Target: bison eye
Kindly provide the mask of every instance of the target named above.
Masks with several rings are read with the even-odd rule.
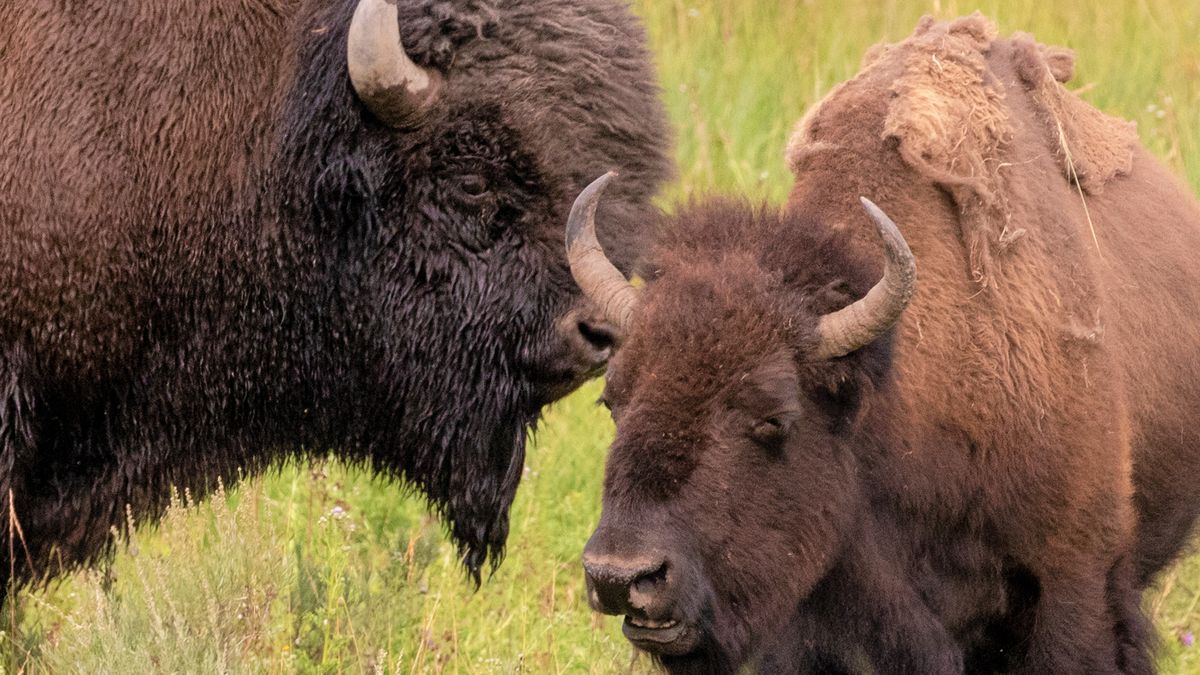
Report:
[[[460,188],[464,195],[471,197],[481,197],[485,195],[489,192],[489,187],[486,180],[482,176],[475,174],[470,174],[463,176],[460,180]]]
[[[751,428],[750,436],[754,441],[767,448],[772,449],[777,449],[782,442],[785,434],[784,426],[780,420],[776,418],[769,418],[759,421]]]

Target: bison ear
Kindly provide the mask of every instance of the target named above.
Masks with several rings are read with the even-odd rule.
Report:
[[[888,375],[890,368],[894,332],[889,332],[859,349],[840,358],[829,360],[811,360],[811,345],[817,338],[813,333],[801,339],[805,345],[794,354],[804,395],[808,402],[824,415],[829,422],[831,431],[836,433],[853,424],[861,415],[866,394],[879,386]],[[795,313],[819,316],[833,308],[845,306],[856,295],[845,281],[840,281],[827,284],[816,295],[801,299],[802,308]]]
[[[812,371],[804,376],[806,396],[810,403],[826,417],[831,432],[837,433],[849,427],[857,419],[861,406],[863,386],[864,382],[854,365],[846,360],[827,362],[821,365],[805,364],[806,368]]]
[[[791,355],[785,351],[769,356],[749,372],[743,379],[746,386],[738,393],[737,404],[757,419],[762,419],[799,412],[799,400],[802,393],[798,367]]]
[[[886,375],[890,363],[891,339],[884,338],[843,359],[818,363],[804,363],[801,378],[804,383],[807,400],[827,418],[831,433],[839,433],[853,426],[862,416],[866,409],[866,402],[870,400],[870,393],[878,389]]]

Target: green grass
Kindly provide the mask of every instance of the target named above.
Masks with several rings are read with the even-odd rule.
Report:
[[[507,561],[477,594],[468,583],[440,529],[416,496],[332,461],[316,466],[287,466],[194,506],[184,495],[162,523],[138,528],[129,546],[104,568],[71,575],[47,591],[22,594],[0,620],[7,672],[452,672],[640,672],[650,669],[622,640],[616,620],[592,616],[583,600],[578,555],[598,515],[601,470],[611,426],[606,414],[593,405],[600,385],[593,383],[550,410],[533,446],[517,501]],[[634,7],[647,20],[677,138],[680,177],[663,201],[719,189],[780,202],[789,187],[781,153],[794,121],[832,85],[852,75],[869,44],[905,37],[923,13],[949,17],[980,9],[998,21],[1003,33],[1028,30],[1044,41],[1078,50],[1076,86],[1089,101],[1114,114],[1137,120],[1143,141],[1195,187],[1200,187],[1200,10],[1195,0],[1146,0],[1106,3],[1017,0],[841,3],[830,0],[720,0],[702,1],[639,0]],[[1200,673],[1200,647],[1186,649],[1176,636],[1200,628],[1200,558],[1181,563],[1145,601],[1163,635],[1162,673]]]

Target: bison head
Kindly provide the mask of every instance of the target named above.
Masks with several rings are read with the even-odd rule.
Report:
[[[911,254],[893,223],[873,205],[863,200],[885,244],[886,258],[881,281],[877,265],[851,256],[846,235],[793,216],[731,204],[700,205],[679,215],[665,233],[649,285],[640,293],[627,285],[590,238],[589,212],[603,183],[582,194],[567,235],[578,282],[626,333],[611,366],[604,398],[618,427],[606,470],[602,518],[583,554],[590,604],[601,612],[625,615],[624,633],[636,646],[655,655],[674,672],[731,671],[753,655],[773,630],[784,626],[831,568],[861,513],[855,444],[863,442],[856,426],[865,396],[882,386],[889,358],[887,334],[911,296],[915,271]]]
[[[360,0],[356,3],[317,3],[303,22],[296,73],[283,89],[283,117],[270,186],[280,196],[280,251],[302,273],[288,278],[315,324],[301,331],[320,356],[310,369],[324,385],[308,396],[339,412],[313,444],[334,443],[362,460],[418,485],[445,517],[476,579],[485,559],[499,560],[507,533],[508,510],[521,474],[526,433],[543,405],[562,396],[604,367],[613,345],[613,326],[579,293],[561,250],[560,225],[586,177],[612,165],[630,166],[637,176],[605,212],[607,241],[627,269],[655,212],[650,200],[668,174],[665,122],[640,28],[621,2],[548,0],[500,5],[476,0]]]

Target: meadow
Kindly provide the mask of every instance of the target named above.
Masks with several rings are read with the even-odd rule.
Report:
[[[531,448],[516,504],[508,557],[477,593],[421,500],[398,486],[331,461],[284,466],[197,503],[183,493],[162,523],[136,527],[110,564],[73,574],[47,589],[23,593],[0,616],[0,652],[6,672],[205,673],[617,673],[650,671],[622,639],[618,619],[592,615],[583,597],[579,554],[599,514],[601,473],[612,422],[595,402],[601,386],[595,381],[549,409]],[[781,154],[790,129],[808,106],[856,70],[862,53],[873,43],[906,37],[923,13],[947,18],[980,10],[997,21],[1004,35],[1019,30],[1078,51],[1075,90],[1103,110],[1138,122],[1142,142],[1200,190],[1200,5],[1194,0],[1127,0],[1103,3],[1038,0],[836,2],[826,0],[636,0],[633,7],[646,23],[675,130],[679,177],[662,198],[664,208],[681,199],[718,190],[779,203],[790,185]],[[1191,632],[1200,630],[1200,558],[1193,558],[1167,574],[1145,601],[1161,633],[1160,665],[1162,673],[1200,673],[1200,646],[1191,647]]]

